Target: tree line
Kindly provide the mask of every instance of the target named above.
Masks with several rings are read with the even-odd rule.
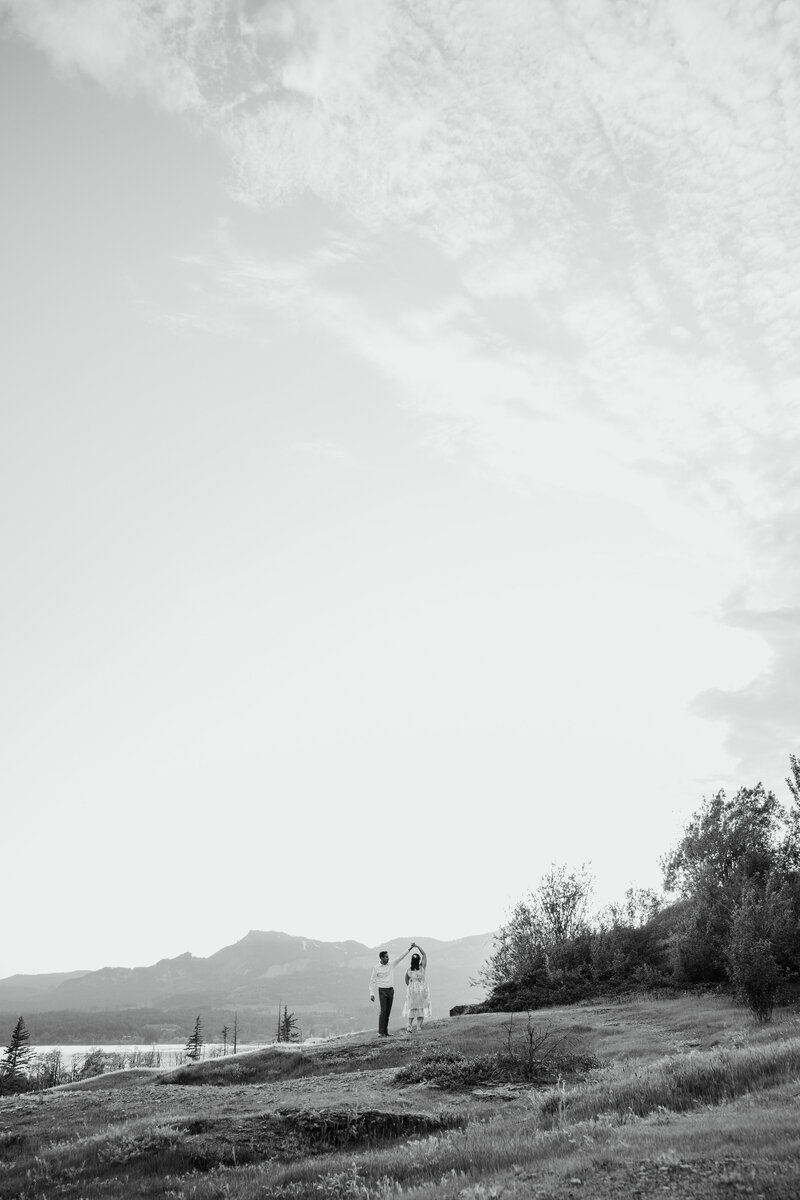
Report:
[[[171,1010],[147,1009],[101,1010],[65,1010],[33,1011],[25,1014],[32,1041],[40,1044],[147,1043],[183,1041],[194,1020],[195,1009],[186,1008]],[[10,1028],[20,1011],[0,1010],[0,1029]],[[221,1008],[212,1012],[209,1018],[213,1024],[219,1024],[228,1017],[229,1010]],[[247,1014],[248,1035],[255,1040],[257,1035]]]
[[[535,888],[516,903],[496,937],[493,950],[478,977],[491,993],[484,1005],[471,1007],[505,1012],[568,1003],[602,994],[691,986],[724,988],[736,994],[762,1022],[771,1018],[775,1004],[796,994],[800,979],[800,759],[790,754],[789,803],[785,805],[760,783],[728,796],[724,789],[702,800],[675,846],[661,859],[664,895],[649,889],[629,889],[621,900],[591,919],[592,882],[589,867],[552,866]]]
[[[25,1012],[25,1004],[18,1008],[0,1010],[0,1037],[6,1038],[22,1007],[33,1044],[147,1044],[184,1042],[193,1027],[198,1008],[202,1009],[203,1021],[205,1028],[220,1030],[224,1024],[231,1025],[231,1009],[221,1005],[205,1005],[200,996],[192,1008],[158,1009],[152,1008],[109,1010],[57,1010]],[[266,1042],[275,1037],[275,1010],[248,1005],[239,1015],[239,1042]],[[321,1027],[320,1032],[328,1032],[318,1014],[310,1014],[308,1019]]]
[[[35,1089],[39,1090],[129,1067],[161,1067],[161,1056],[156,1045],[149,1051],[113,1052],[94,1048],[80,1060],[67,1062],[58,1048],[37,1056],[30,1042],[30,1034],[23,1016],[19,1016],[12,1031],[10,1040],[0,1061],[0,1095]],[[277,1042],[297,1042],[302,1038],[297,1016],[284,1005],[278,1009]],[[239,1020],[235,1011],[232,1024],[224,1023],[218,1035],[220,1046],[214,1046],[213,1056],[237,1053],[239,1041]],[[205,1044],[201,1015],[197,1014],[183,1050],[186,1059],[195,1063],[203,1057]]]

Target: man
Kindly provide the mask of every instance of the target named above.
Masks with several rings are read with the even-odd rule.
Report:
[[[398,964],[411,952],[412,946],[390,964],[388,951],[382,949],[379,953],[379,964],[373,967],[369,985],[371,1003],[375,1001],[377,989],[380,1007],[378,1037],[389,1037],[388,1024],[394,996],[394,982],[393,969]]]

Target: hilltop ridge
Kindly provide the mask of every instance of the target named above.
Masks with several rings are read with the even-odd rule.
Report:
[[[134,1028],[117,1035],[120,1040],[177,1040],[188,1034],[189,1013],[201,1013],[216,1025],[237,1012],[249,1026],[249,1036],[262,1039],[273,1027],[278,1004],[285,1003],[296,1014],[304,1034],[341,1032],[371,1024],[368,994],[369,974],[380,947],[369,947],[354,940],[331,942],[281,932],[250,929],[241,939],[203,958],[187,952],[143,967],[108,966],[92,971],[33,976],[12,976],[0,981],[0,1021],[22,1011],[40,1041],[85,1040],[95,1014],[98,1040],[110,1040],[110,1034],[100,1030],[99,1017],[121,1013],[133,1019]],[[471,984],[490,951],[494,935],[490,932],[449,941],[420,937],[429,955],[429,973],[436,1012],[443,1015],[460,1002],[483,999],[484,990]],[[407,946],[407,940],[395,938],[384,943],[395,957]],[[75,1023],[80,1014],[85,1018],[79,1035]],[[60,1014],[59,1020],[47,1019],[46,1014]],[[398,970],[397,985],[402,982],[402,965]]]

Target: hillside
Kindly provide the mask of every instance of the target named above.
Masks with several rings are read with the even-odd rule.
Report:
[[[0,1098],[4,1195],[89,1200],[190,1196],[200,1200],[290,1200],[305,1197],[423,1200],[562,1200],[585,1195],[597,1200],[658,1196],[660,1200],[720,1200],[737,1195],[792,1200],[800,1193],[800,1018],[784,1009],[771,1025],[759,1025],[722,997],[678,998],[553,1009],[514,1022],[500,1013],[435,1020],[420,1035],[352,1036],[298,1050],[267,1049],[168,1072],[139,1070],[110,1074],[39,1094]],[[528,1075],[528,1031],[543,1039]]]
[[[47,1002],[50,996],[63,984],[87,975],[88,971],[35,974],[17,974],[0,980],[0,1007],[4,1008],[27,1007],[32,1010],[41,1002]]]
[[[84,1041],[92,1020],[76,1020],[76,1015],[98,1014],[98,1040],[114,1040],[108,1033],[101,1033],[99,1014],[128,1014],[123,1039],[176,1040],[190,1032],[184,1026],[198,1011],[218,1025],[237,1012],[250,1023],[249,1037],[262,1041],[281,1003],[297,1014],[304,1035],[336,1033],[372,1024],[368,995],[368,978],[379,948],[352,941],[333,943],[298,937],[275,931],[250,931],[243,939],[203,959],[188,953],[150,965],[132,968],[112,967],[66,975],[14,976],[0,981],[0,1019],[7,1024],[23,1011],[35,1036],[36,1024],[48,1031],[41,1041]],[[493,934],[487,933],[447,942],[431,938],[419,938],[429,955],[429,975],[436,1012],[444,1015],[453,1005],[483,998],[483,990],[469,986],[491,950]],[[395,958],[409,943],[395,938],[386,944]],[[64,1014],[57,1020],[35,1021],[36,1014]],[[402,984],[402,966],[397,971],[396,984]],[[104,1018],[103,1029],[117,1027]],[[133,1023],[130,1019],[134,1011],[140,1014]]]

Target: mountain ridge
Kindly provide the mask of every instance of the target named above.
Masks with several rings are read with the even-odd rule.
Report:
[[[121,1013],[127,1010],[182,1013],[186,1010],[241,1013],[267,1020],[282,1003],[296,1013],[307,1034],[311,1027],[337,1031],[372,1021],[367,983],[379,949],[386,948],[394,960],[408,947],[408,939],[393,938],[374,947],[350,939],[334,942],[283,933],[251,929],[243,937],[203,958],[187,952],[143,967],[102,967],[93,971],[11,976],[0,980],[0,1013],[7,1014],[13,1009],[35,1013]],[[494,934],[490,932],[447,941],[420,937],[429,957],[428,971],[436,1015],[445,1015],[453,1005],[483,998],[483,989],[470,985],[491,951]],[[405,963],[398,964],[396,976],[397,1001],[402,998]]]

